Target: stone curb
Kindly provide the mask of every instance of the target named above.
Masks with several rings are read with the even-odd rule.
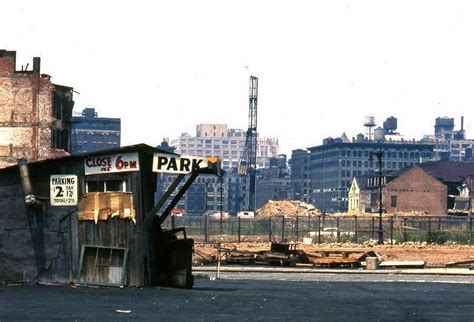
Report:
[[[474,270],[469,270],[469,268],[431,268],[409,269],[381,269],[375,270],[353,269],[332,269],[310,268],[292,268],[270,267],[272,268],[264,267],[244,267],[240,266],[228,267],[220,267],[221,272],[272,273],[301,273],[324,274],[381,274],[414,275],[437,275],[470,276],[474,276]],[[218,270],[214,267],[202,267],[198,266],[191,269],[195,272],[215,272]]]

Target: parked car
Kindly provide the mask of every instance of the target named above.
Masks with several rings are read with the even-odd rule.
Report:
[[[340,239],[342,239],[346,240],[353,237],[355,234],[354,232],[346,231],[341,231],[336,227],[326,227],[322,229],[320,233],[321,237],[326,238],[330,240],[337,240],[338,232],[339,230],[339,235]],[[314,238],[318,236],[318,232],[317,231],[315,232],[311,232],[310,231],[309,236]]]
[[[222,219],[228,219],[229,217],[229,213],[227,212],[217,212],[207,215],[211,218],[216,219],[221,219],[222,216]]]
[[[237,217],[242,218],[253,218],[255,217],[255,213],[252,211],[241,211],[237,213]]]

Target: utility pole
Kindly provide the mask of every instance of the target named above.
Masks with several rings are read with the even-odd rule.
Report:
[[[379,210],[379,220],[378,235],[378,239],[377,244],[383,245],[384,243],[383,233],[382,216],[383,211],[382,204],[382,178],[383,180],[382,171],[382,164],[383,152],[381,148],[373,154],[377,157],[379,169],[378,182],[378,188]],[[368,160],[373,161],[372,152],[369,159]]]

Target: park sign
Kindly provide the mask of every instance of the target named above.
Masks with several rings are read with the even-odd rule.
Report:
[[[166,154],[155,153],[153,160],[153,172],[167,173],[178,174],[187,174],[199,169],[208,167],[208,158],[204,157],[189,156]]]
[[[77,205],[78,201],[78,184],[77,175],[50,175],[50,202],[52,206],[73,206]]]
[[[111,173],[122,172],[135,171],[139,171],[139,158],[138,153],[126,153],[122,154],[99,156],[93,156],[84,158],[84,163],[85,175],[98,174]]]

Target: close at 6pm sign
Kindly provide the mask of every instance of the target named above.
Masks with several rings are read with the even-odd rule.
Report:
[[[78,201],[78,184],[77,175],[50,175],[50,202],[52,206],[73,206],[77,205]]]

